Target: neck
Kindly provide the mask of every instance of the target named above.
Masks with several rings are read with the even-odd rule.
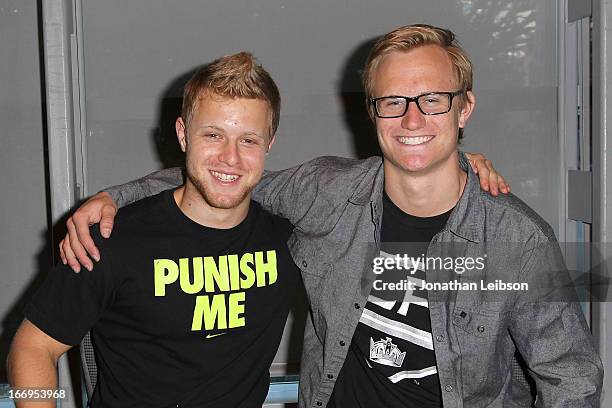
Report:
[[[467,174],[459,165],[457,153],[450,160],[438,167],[422,172],[410,172],[399,169],[386,160],[384,162],[385,180],[384,184],[386,193],[396,206],[406,213],[420,217],[431,217],[447,212],[457,204],[463,192],[467,179]]]
[[[219,229],[227,229],[235,227],[245,219],[248,213],[250,201],[250,196],[234,208],[227,209],[214,207],[210,205],[193,185],[187,181],[186,184],[179,188],[174,193],[174,199],[180,209],[188,218],[201,225],[208,227]]]

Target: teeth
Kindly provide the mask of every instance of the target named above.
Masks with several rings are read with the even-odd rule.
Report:
[[[212,174],[217,178],[222,181],[229,182],[236,180],[239,176],[235,175],[231,175],[214,171],[211,171]]]
[[[427,142],[433,138],[433,136],[421,136],[417,137],[399,137],[398,139],[401,143],[409,145],[417,145],[422,144]]]

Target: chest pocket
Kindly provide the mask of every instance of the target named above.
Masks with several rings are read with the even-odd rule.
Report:
[[[452,321],[454,326],[464,332],[476,338],[487,339],[499,335],[500,328],[503,327],[505,312],[487,314],[478,312],[473,312],[469,310],[464,310],[460,308],[455,308]]]

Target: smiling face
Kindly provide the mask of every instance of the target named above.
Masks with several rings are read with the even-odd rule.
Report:
[[[177,136],[182,149],[186,154],[186,167],[187,173],[186,192],[196,190],[209,207],[219,209],[248,208],[251,191],[259,181],[263,173],[266,154],[273,141],[270,135],[270,110],[267,102],[258,99],[230,98],[204,92],[190,121],[188,129],[185,129],[183,120],[179,118],[176,123]]]
[[[467,92],[467,100],[462,103],[460,95],[454,98],[450,112],[438,115],[425,115],[421,113],[415,103],[410,103],[408,110],[404,116],[397,118],[375,118],[378,140],[385,159],[385,175],[399,175],[406,172],[422,174],[444,166],[458,166],[456,155],[458,136],[458,129],[464,127],[474,107],[474,98],[472,92]],[[426,45],[406,51],[393,51],[382,58],[373,76],[373,97],[393,96],[415,96],[430,92],[448,92],[457,91],[460,87],[449,56],[441,47],[434,45]]]

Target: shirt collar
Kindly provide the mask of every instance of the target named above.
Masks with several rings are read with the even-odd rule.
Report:
[[[461,168],[467,172],[467,181],[462,195],[450,217],[447,224],[447,229],[456,235],[469,241],[478,243],[484,240],[484,222],[485,214],[484,205],[481,194],[482,194],[478,178],[472,169],[468,161],[463,152],[459,151],[459,160]]]
[[[467,172],[467,180],[463,193],[454,210],[451,214],[447,223],[446,229],[458,236],[472,242],[478,243],[483,241],[484,233],[484,215],[485,217],[484,205],[481,194],[482,194],[478,178],[472,169],[467,158],[463,152],[459,150],[459,162],[462,169]],[[372,201],[378,215],[382,209],[382,201],[384,189],[384,173],[382,160],[381,160],[373,183],[369,182],[359,184],[353,194],[349,197],[348,201],[357,205],[366,205]]]

